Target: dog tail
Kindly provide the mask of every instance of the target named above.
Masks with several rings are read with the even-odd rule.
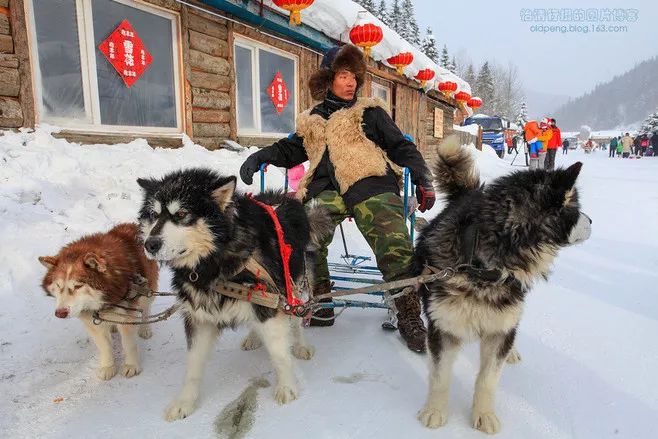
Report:
[[[450,198],[465,190],[475,189],[480,186],[479,175],[477,171],[472,157],[469,151],[461,145],[458,135],[451,135],[444,140],[438,147],[438,154],[433,164],[433,170],[438,191],[445,194]]]
[[[320,243],[323,239],[331,234],[334,230],[336,226],[332,221],[328,210],[317,202],[311,201],[307,209],[307,214],[309,222],[311,247],[315,249],[320,247]]]

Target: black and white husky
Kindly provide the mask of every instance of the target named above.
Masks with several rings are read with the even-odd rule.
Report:
[[[521,359],[513,347],[525,297],[535,281],[548,276],[551,264],[561,248],[587,239],[591,232],[591,220],[581,212],[575,183],[582,166],[580,162],[569,167],[551,172],[541,170],[516,172],[497,179],[485,186],[481,185],[469,151],[461,146],[457,138],[451,136],[440,147],[434,170],[437,189],[446,195],[447,207],[424,228],[418,240],[416,254],[416,269],[419,273],[425,265],[440,268],[460,267],[454,276],[426,285],[420,289],[428,322],[428,348],[431,358],[428,398],[418,415],[421,424],[431,428],[441,427],[447,422],[449,389],[453,363],[463,343],[473,339],[480,339],[480,368],[475,387],[472,410],[472,426],[491,435],[500,430],[500,423],[495,413],[494,398],[504,362],[516,362]]]
[[[251,325],[251,332],[241,346],[245,349],[254,349],[264,342],[276,372],[275,400],[282,405],[296,399],[298,391],[291,358],[290,318],[278,310],[230,298],[212,291],[211,287],[217,280],[230,280],[241,283],[258,281],[250,272],[242,270],[250,257],[257,261],[272,278],[280,291],[285,295],[285,284],[277,237],[272,220],[264,209],[245,196],[236,194],[236,177],[224,177],[205,169],[191,169],[172,173],[160,179],[139,179],[138,184],[144,189],[144,199],[139,218],[147,257],[167,263],[174,271],[172,283],[181,305],[188,348],[186,376],[182,390],[166,409],[165,418],[170,421],[184,418],[194,411],[207,357],[217,337],[223,329],[245,323]],[[304,253],[311,242],[330,230],[331,224],[323,210],[312,208],[307,213],[301,203],[281,193],[267,192],[254,198],[275,207],[287,243],[291,246],[290,271],[293,282],[300,284],[305,274]],[[292,324],[294,340],[292,352],[297,358],[310,359],[315,351],[305,341],[300,327],[302,319],[294,318]]]

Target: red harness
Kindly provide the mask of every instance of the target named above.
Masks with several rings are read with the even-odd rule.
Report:
[[[247,197],[253,202],[265,210],[273,221],[277,237],[283,268],[287,299],[287,304],[293,307],[304,304],[304,302],[293,295],[292,279],[291,279],[289,263],[292,252],[292,247],[285,242],[283,230],[274,208],[271,206],[255,199],[252,194],[247,194]]]

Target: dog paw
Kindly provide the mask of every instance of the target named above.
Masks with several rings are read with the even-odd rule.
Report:
[[[501,425],[499,420],[494,412],[486,412],[484,413],[474,412],[472,418],[472,423],[474,428],[488,434],[495,434],[499,432],[501,428]]]
[[[315,350],[313,346],[309,345],[294,345],[292,348],[292,352],[294,356],[298,359],[303,360],[310,360],[314,356]]]
[[[112,366],[99,367],[97,370],[97,377],[102,380],[106,381],[111,379],[112,378],[116,375],[116,368],[113,364]]]
[[[250,333],[241,343],[241,349],[247,351],[255,350],[261,347],[262,343],[260,339],[257,335]]]
[[[164,419],[170,422],[186,418],[188,416],[193,413],[195,409],[195,405],[193,401],[176,399],[171,402],[165,411]]]
[[[425,406],[424,408],[419,411],[417,415],[417,419],[421,422],[422,425],[428,428],[438,428],[446,424],[448,418],[447,414],[447,410],[442,410],[436,407]]]
[[[124,377],[129,378],[130,378],[137,375],[141,373],[142,370],[140,366],[138,365],[125,364],[122,368],[121,373]]]
[[[280,385],[275,389],[274,398],[277,403],[281,405],[289,403],[297,399],[297,391],[294,387],[290,386],[286,386]]]
[[[507,357],[506,362],[509,364],[516,364],[520,362],[521,362],[521,357],[518,351],[514,348],[512,348],[509,353]]]
[[[143,325],[139,327],[138,333],[139,337],[143,339],[149,339],[153,336],[152,329],[149,327],[151,326]]]

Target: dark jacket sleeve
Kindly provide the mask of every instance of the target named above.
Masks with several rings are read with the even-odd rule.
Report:
[[[263,148],[257,153],[261,163],[269,163],[275,166],[289,168],[293,167],[308,160],[307,155],[303,146],[303,138],[298,136],[296,133],[291,136],[280,140],[268,147]]]
[[[386,111],[380,107],[373,107],[365,110],[363,118],[364,126],[364,131],[367,137],[385,151],[390,160],[400,166],[410,168],[412,182],[417,185],[428,185],[431,179],[431,175],[425,161],[414,143],[406,139],[401,131]]]

